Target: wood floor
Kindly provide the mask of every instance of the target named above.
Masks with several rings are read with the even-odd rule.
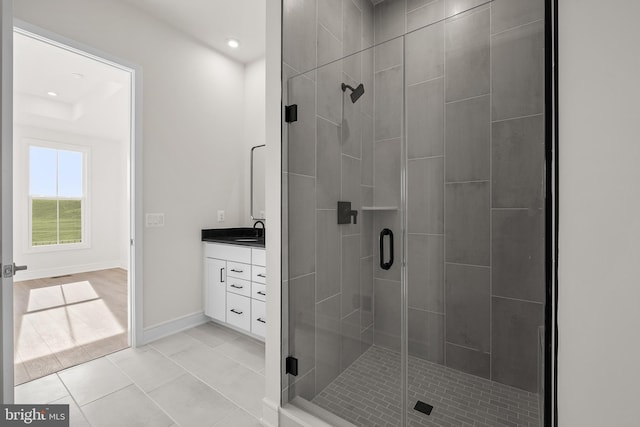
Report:
[[[122,269],[110,269],[92,272],[75,274],[60,277],[16,282],[14,286],[14,347],[15,374],[14,380],[17,385],[105,355],[128,347],[127,271]]]

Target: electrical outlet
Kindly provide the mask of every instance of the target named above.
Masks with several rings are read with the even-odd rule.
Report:
[[[162,213],[147,213],[146,216],[146,220],[145,222],[147,227],[164,227],[164,214]]]
[[[220,222],[224,222],[225,220],[225,211],[223,210],[218,210],[217,213],[217,221]]]

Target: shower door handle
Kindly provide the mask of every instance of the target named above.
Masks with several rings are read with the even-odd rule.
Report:
[[[390,229],[386,228],[380,232],[379,242],[380,246],[380,268],[384,270],[389,270],[393,264],[394,260],[394,244],[393,233]],[[389,235],[389,259],[386,263],[384,260],[385,258],[384,251],[384,237]]]

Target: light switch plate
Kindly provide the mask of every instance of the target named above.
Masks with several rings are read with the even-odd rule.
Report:
[[[146,227],[164,227],[164,213],[147,213],[146,216]]]

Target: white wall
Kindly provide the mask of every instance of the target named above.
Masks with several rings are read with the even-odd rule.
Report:
[[[640,2],[633,0],[606,2],[595,0],[560,0],[559,5],[559,182],[560,186],[559,205],[559,355],[558,376],[559,426],[564,427],[639,426],[638,403],[640,380],[640,106],[640,51],[638,45],[640,38]]]
[[[130,6],[112,0],[19,0],[14,7],[15,17],[141,66],[143,70],[143,193],[144,212],[165,213],[165,228],[146,228],[144,232],[144,327],[148,328],[173,319],[202,311],[202,259],[200,232],[202,228],[239,225],[245,223],[244,174],[242,128],[243,66],[200,44]],[[216,212],[219,208],[226,211],[226,223],[216,223]]]
[[[253,146],[265,144],[265,133],[266,129],[265,114],[265,86],[266,82],[265,77],[265,59],[264,58],[245,65],[244,90],[244,110],[243,137],[245,148],[245,166],[247,171],[250,171],[250,153]],[[247,172],[245,189],[246,193],[245,199],[247,216],[245,221],[250,224],[250,172]]]
[[[127,268],[128,247],[123,245],[123,241],[127,243],[129,234],[123,216],[123,212],[128,212],[126,177],[127,158],[123,149],[124,141],[113,141],[22,125],[15,125],[14,130],[14,257],[16,264],[28,265],[29,269],[16,277],[16,281],[116,267]],[[89,234],[89,248],[34,253],[29,251],[29,236],[28,227],[29,209],[28,186],[29,171],[28,144],[34,140],[39,140],[89,148],[88,180],[89,208],[85,219]]]

